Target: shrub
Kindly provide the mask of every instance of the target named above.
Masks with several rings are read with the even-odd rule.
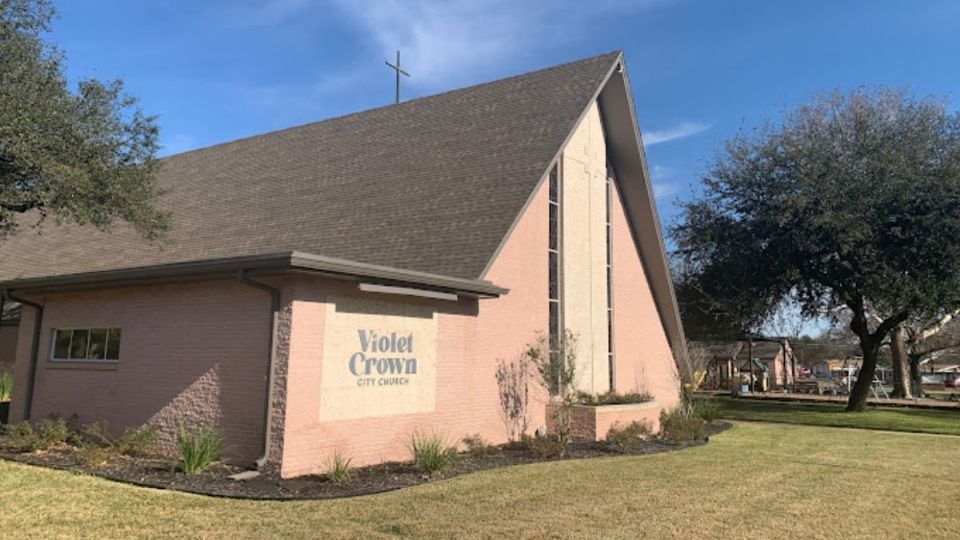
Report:
[[[66,421],[60,418],[52,417],[41,420],[38,430],[38,435],[40,439],[41,449],[47,449],[62,444],[66,444],[76,442],[77,438],[75,433],[71,430]]]
[[[691,399],[691,404],[697,416],[707,422],[712,422],[718,418],[719,418],[721,411],[719,406],[714,399],[707,397],[699,397]]]
[[[16,424],[8,425],[5,430],[10,444],[17,452],[31,452],[41,450],[46,450],[55,446],[75,442],[77,436],[69,428],[65,420],[58,418],[46,418],[36,428],[28,421],[21,422]]]
[[[222,453],[222,439],[216,430],[207,426],[203,426],[193,433],[187,431],[181,422],[178,429],[178,445],[181,456],[181,466],[184,472],[189,475],[197,474],[205,470],[214,463],[220,460]]]
[[[649,393],[631,392],[621,394],[614,391],[610,391],[602,394],[593,394],[585,392],[577,392],[575,399],[575,403],[592,406],[643,403],[654,400]]]
[[[10,445],[16,452],[32,452],[41,448],[42,444],[39,436],[31,423],[25,421],[14,424],[6,425],[5,431]]]
[[[476,457],[482,457],[487,455],[492,451],[493,447],[486,442],[478,433],[473,435],[469,435],[462,438],[462,442],[464,445],[467,453]]]
[[[627,453],[632,445],[650,435],[652,431],[652,427],[648,421],[634,421],[624,427],[617,422],[611,427],[606,436],[607,442],[614,445],[621,454]]]
[[[566,454],[566,444],[562,441],[554,437],[544,437],[524,435],[521,440],[524,447],[535,457],[539,459],[560,459]]]
[[[333,482],[337,484],[345,483],[352,479],[354,472],[351,466],[352,459],[346,458],[338,452],[335,452],[327,464],[326,476]]]
[[[112,440],[109,438],[107,423],[104,421],[83,425],[80,430],[81,438],[88,444],[94,444],[98,446],[108,446],[112,444]]]
[[[85,425],[81,429],[82,438],[86,443],[110,449],[117,454],[135,457],[152,456],[156,454],[156,446],[159,432],[157,427],[149,424],[126,429],[120,437],[113,439],[109,434],[109,430],[106,422],[97,422]]]
[[[77,463],[82,466],[89,467],[97,467],[102,466],[110,462],[117,455],[112,447],[106,446],[101,446],[97,444],[87,442],[81,444],[74,456]]]
[[[457,455],[455,446],[448,445],[440,435],[423,435],[415,432],[410,441],[409,446],[415,464],[421,471],[431,474],[447,469],[453,463]]]
[[[147,424],[142,426],[129,428],[118,438],[113,442],[112,446],[117,453],[133,457],[142,457],[155,455],[158,436],[158,428],[154,425]]]
[[[669,411],[662,411],[661,416],[661,435],[663,439],[673,444],[679,444],[704,438],[705,434],[705,421],[695,413],[694,408],[686,404],[682,404]]]
[[[13,378],[11,373],[7,372],[0,373],[0,402],[10,401],[13,384]]]

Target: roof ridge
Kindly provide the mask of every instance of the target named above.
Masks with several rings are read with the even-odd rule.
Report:
[[[457,92],[467,91],[494,84],[568,67],[575,64],[590,62],[606,56],[622,55],[622,50],[617,49],[605,53],[542,68],[472,85],[459,87],[397,103],[380,106],[304,123],[216,143],[210,145],[173,154],[158,159],[162,161],[195,153],[273,135],[296,130],[324,123],[391,108],[398,108]]]

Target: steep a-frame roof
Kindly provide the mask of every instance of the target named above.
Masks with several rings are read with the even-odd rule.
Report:
[[[511,228],[590,104],[599,100],[611,154],[639,250],[671,340],[682,335],[676,311],[621,53],[615,52],[493,82],[213,146],[162,159],[158,181],[165,191],[159,206],[172,212],[174,228],[167,242],[148,245],[125,223],[105,232],[86,227],[46,225],[39,236],[24,221],[20,233],[0,243],[0,289],[26,289],[58,286],[69,282],[111,283],[121,279],[154,279],[162,275],[224,272],[235,269],[294,267],[485,294],[505,293],[482,277]]]
[[[0,280],[64,274],[226,257],[297,251],[353,261],[469,279],[477,279],[557,151],[619,56],[613,53],[468,88],[248,138],[163,158],[158,181],[167,192],[160,205],[173,212],[175,225],[169,245],[149,246],[123,225],[108,233],[77,227],[46,227],[41,238],[26,227],[15,237],[0,244]]]

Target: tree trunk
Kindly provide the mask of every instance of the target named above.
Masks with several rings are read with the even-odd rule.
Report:
[[[865,340],[861,337],[861,346],[863,354],[863,363],[857,378],[857,380],[851,391],[847,406],[845,411],[852,412],[860,412],[865,410],[870,391],[872,386],[877,362],[879,354],[879,343],[881,335],[874,339]]]
[[[909,360],[910,377],[914,394],[917,398],[921,398],[925,396],[922,385],[922,373],[920,367],[921,356],[911,356]]]
[[[890,333],[890,345],[892,356],[893,382],[893,393],[891,397],[907,399],[912,399],[908,356],[906,342],[906,329],[902,324],[896,326]]]

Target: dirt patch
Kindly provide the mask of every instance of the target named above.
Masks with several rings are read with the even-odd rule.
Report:
[[[221,497],[262,500],[293,500],[342,498],[390,491],[431,481],[500,467],[550,461],[533,457],[526,448],[515,444],[492,447],[486,455],[461,454],[451,467],[440,475],[429,476],[419,471],[410,463],[391,462],[354,469],[354,477],[349,482],[337,484],[322,476],[306,476],[290,479],[262,475],[254,479],[243,481],[231,480],[229,476],[246,470],[239,467],[217,465],[203,473],[191,476],[178,471],[174,462],[156,459],[135,459],[120,455],[101,467],[81,466],[77,461],[75,448],[65,446],[41,452],[17,453],[10,448],[5,437],[0,436],[0,458],[22,463],[85,473],[112,480],[141,486]],[[643,455],[661,453],[706,444],[711,436],[732,427],[731,423],[719,421],[708,424],[706,438],[675,446],[656,439],[639,442],[630,449],[627,455]],[[573,442],[563,460],[609,457],[620,455],[611,445],[594,442]]]

